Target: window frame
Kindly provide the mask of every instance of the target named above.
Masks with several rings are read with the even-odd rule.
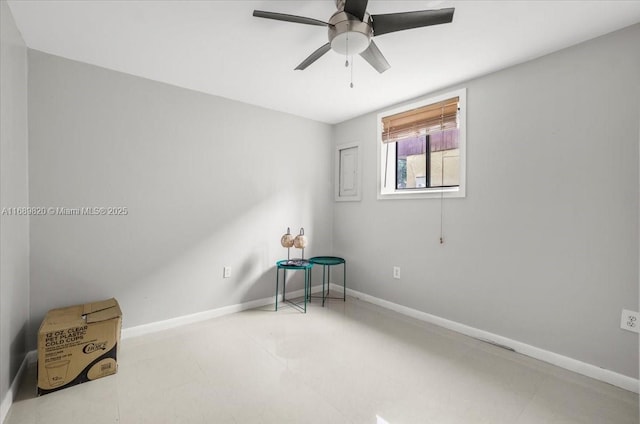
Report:
[[[402,199],[447,198],[466,198],[466,88],[462,88],[426,98],[377,113],[377,133],[376,137],[378,165],[377,170],[377,200],[394,199]],[[439,187],[419,189],[396,189],[395,174],[397,172],[396,159],[397,144],[393,142],[384,144],[382,140],[382,121],[383,117],[400,113],[446,100],[457,96],[459,100],[458,128],[459,134],[459,151],[460,157],[459,161],[460,183],[459,187]],[[390,166],[386,166],[387,183],[385,187],[385,165],[393,165],[393,170],[389,172]],[[388,177],[393,174],[392,182]],[[388,149],[388,154],[384,148]]]

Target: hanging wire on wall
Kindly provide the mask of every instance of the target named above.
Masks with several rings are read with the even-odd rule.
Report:
[[[443,211],[444,189],[443,190],[444,184],[444,153],[442,153],[441,162],[441,179],[440,202],[440,239],[439,237],[440,244],[444,244],[443,225],[443,215],[444,215]],[[444,146],[444,136],[445,138],[444,129],[444,103],[441,108],[441,117],[440,121],[441,127],[441,142]]]
[[[384,182],[384,187],[387,187],[387,179],[388,165],[389,147],[389,143],[385,143],[385,161]],[[390,133],[390,127],[387,127],[387,139],[389,139]]]
[[[440,244],[444,244],[443,227],[443,208],[444,190],[441,189],[440,194],[440,239],[439,237]],[[444,178],[444,154],[441,159],[441,184],[443,184]]]
[[[441,180],[440,203],[440,244],[444,244],[444,230],[443,221],[444,213],[443,209],[444,197],[444,165],[445,159],[456,157],[454,156],[448,156],[444,153],[447,149],[442,149],[443,152],[441,158]],[[445,146],[445,139],[444,116],[444,104],[441,110],[441,126],[442,142]],[[455,114],[458,115],[460,110],[459,106]],[[456,115],[456,122],[458,118]]]

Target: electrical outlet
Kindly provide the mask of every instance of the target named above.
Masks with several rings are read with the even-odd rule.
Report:
[[[622,329],[638,333],[640,333],[640,316],[638,312],[631,311],[627,310],[623,310],[621,317],[621,327]]]
[[[393,278],[395,279],[399,279],[401,278],[401,274],[400,267],[396,266],[394,266],[393,269]]]
[[[226,265],[223,269],[223,278],[230,278],[231,276],[231,267],[227,266]]]

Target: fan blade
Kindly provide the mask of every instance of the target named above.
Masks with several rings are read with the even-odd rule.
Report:
[[[372,40],[368,48],[359,54],[363,58],[373,67],[380,73],[384,72],[390,68],[390,65],[376,45]]]
[[[318,20],[311,18],[285,14],[279,13],[256,10],[254,10],[253,15],[255,17],[265,18],[296,23],[312,25],[321,26],[327,26],[328,23]]]
[[[366,11],[368,0],[345,0],[344,11],[356,17],[361,21],[364,21],[364,18]]]
[[[331,44],[327,43],[318,49],[314,52],[295,68],[295,70],[303,70],[313,63],[321,57],[331,49]]]
[[[445,9],[419,11],[376,15],[372,15],[374,36],[415,28],[441,24],[452,22],[454,12],[454,8],[449,8]]]

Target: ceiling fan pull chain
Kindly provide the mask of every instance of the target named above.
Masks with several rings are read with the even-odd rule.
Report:
[[[350,88],[354,88],[353,79],[353,72],[354,66],[353,57],[351,57],[351,73]]]
[[[346,39],[346,44],[345,63],[345,67],[348,67],[349,65],[349,38],[348,33]]]
[[[354,68],[353,56],[351,56],[351,60],[349,60],[349,35],[347,32],[346,41],[346,54],[345,52],[346,58],[345,63],[345,67],[349,67],[350,61],[351,63],[350,76],[350,88],[354,88],[353,79],[353,66]]]

